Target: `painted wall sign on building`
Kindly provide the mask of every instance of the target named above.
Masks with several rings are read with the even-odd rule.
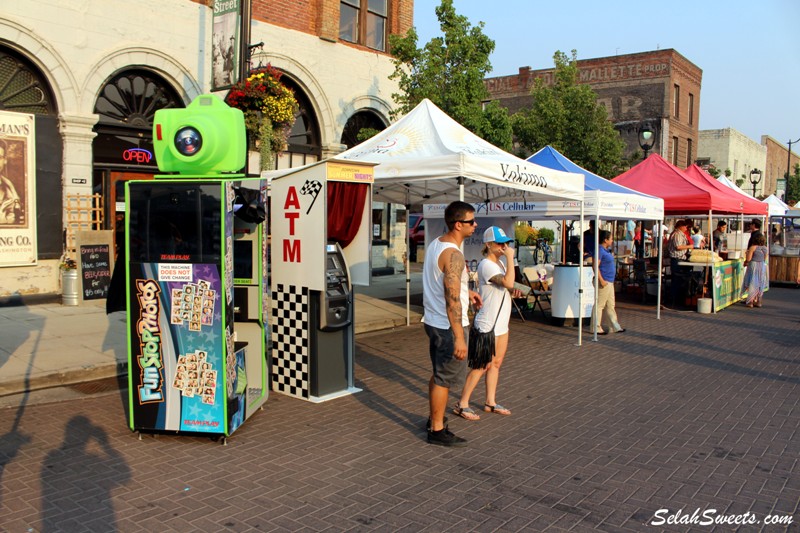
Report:
[[[35,136],[33,115],[0,111],[0,266],[34,265],[37,261],[35,186]]]

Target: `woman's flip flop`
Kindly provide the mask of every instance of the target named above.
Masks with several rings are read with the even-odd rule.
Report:
[[[480,417],[472,408],[468,407],[463,407],[456,405],[453,410],[455,414],[467,420],[476,421],[480,419]]]
[[[499,404],[493,405],[485,404],[484,411],[502,415],[511,415],[511,411]]]

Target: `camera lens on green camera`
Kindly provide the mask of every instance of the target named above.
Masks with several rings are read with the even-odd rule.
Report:
[[[201,135],[198,130],[192,127],[183,127],[175,135],[175,145],[178,152],[185,156],[192,156],[197,154],[201,148],[203,143]]]

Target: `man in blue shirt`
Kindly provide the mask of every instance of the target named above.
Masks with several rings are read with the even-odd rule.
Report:
[[[593,326],[597,316],[597,333],[604,336],[610,331],[617,333],[625,332],[624,328],[619,324],[615,309],[615,296],[614,283],[616,271],[614,258],[610,251],[613,241],[611,233],[606,230],[599,230],[599,253],[594,255],[593,261],[597,262],[598,282],[598,289],[597,306],[593,309],[592,322]],[[602,323],[607,323],[607,329],[602,329]]]

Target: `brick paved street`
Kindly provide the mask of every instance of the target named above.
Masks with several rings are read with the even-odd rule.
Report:
[[[0,531],[65,531],[663,531],[666,527],[649,525],[658,509],[687,513],[716,509],[719,515],[754,514],[759,523],[738,531],[786,531],[786,526],[763,526],[767,513],[795,519],[789,531],[798,531],[800,492],[800,290],[774,287],[765,297],[765,307],[757,311],[738,305],[713,315],[665,310],[658,322],[654,308],[618,302],[619,318],[628,331],[576,347],[577,330],[512,319],[511,343],[497,398],[514,412],[510,418],[483,412],[480,422],[467,422],[450,414],[450,428],[471,441],[466,449],[448,449],[427,445],[423,428],[427,414],[428,343],[421,325],[358,336],[356,379],[362,393],[322,404],[312,404],[273,394],[264,411],[252,418],[222,446],[204,438],[144,435],[141,441],[127,429],[123,398],[114,393],[42,405],[18,405],[0,411]],[[675,525],[668,531],[735,531],[738,526]],[[482,383],[473,398],[477,408],[483,401]]]

